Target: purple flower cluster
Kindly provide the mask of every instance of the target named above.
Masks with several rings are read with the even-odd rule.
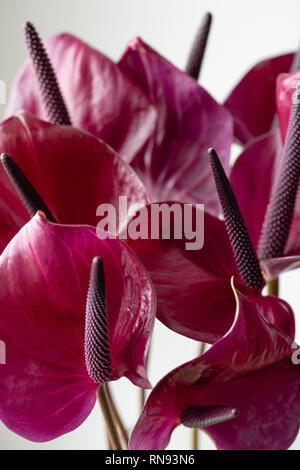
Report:
[[[42,43],[32,23],[25,24],[25,38],[30,57],[16,77],[7,110],[7,118],[0,126],[0,251],[0,337],[6,346],[7,364],[0,367],[0,418],[7,427],[27,439],[40,442],[50,440],[75,429],[88,417],[104,384],[124,376],[140,388],[152,388],[147,377],[146,360],[155,318],[177,333],[211,345],[205,353],[170,372],[153,388],[130,437],[130,449],[165,449],[174,428],[180,425],[207,430],[219,449],[287,449],[293,442],[300,426],[300,367],[293,363],[295,320],[291,307],[277,296],[265,295],[263,288],[273,283],[282,272],[300,267],[300,199],[298,193],[300,170],[300,106],[295,85],[300,78],[298,54],[289,54],[268,59],[251,68],[221,105],[197,83],[212,19],[207,13],[196,36],[184,73],[139,38],[132,40],[117,63],[70,34],[55,35]],[[162,224],[157,239],[128,238],[126,242],[97,228],[97,206],[110,203],[118,210],[118,197],[127,195],[129,220],[137,217],[137,207],[143,207],[150,215],[153,202],[192,204],[195,212],[198,204],[205,204],[203,249],[186,251],[186,237],[177,238],[172,229],[169,240],[161,237]],[[234,140],[244,148],[234,164],[228,160]]]

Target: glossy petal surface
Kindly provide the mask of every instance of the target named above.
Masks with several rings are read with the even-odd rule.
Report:
[[[171,329],[179,333],[197,340],[212,343],[224,335],[232,323],[234,316],[235,307],[230,284],[230,278],[233,273],[239,280],[239,276],[225,228],[224,223],[206,212],[204,218],[204,245],[200,250],[186,250],[186,242],[190,241],[185,234],[182,239],[175,239],[173,231],[170,232],[170,239],[163,239],[162,234],[164,223],[160,220],[159,231],[160,239],[140,239],[134,240],[129,237],[128,243],[142,261],[150,275],[156,289],[158,301],[158,318]],[[152,224],[151,204],[147,208],[150,223]],[[203,227],[201,222],[198,227],[200,232]],[[172,207],[172,203],[168,202],[168,208]],[[171,228],[175,222],[171,218]]]
[[[112,370],[112,380],[125,375],[136,385],[144,387],[149,386],[145,370],[145,359],[155,316],[155,299],[151,283],[143,267],[131,251],[118,239],[107,239],[104,234],[91,227],[71,226],[52,224],[37,214],[12,240],[0,257],[0,294],[1,298],[0,321],[0,336],[6,344],[7,364],[1,367],[0,385],[0,419],[13,431],[30,440],[45,441],[57,437],[78,427],[90,413],[95,401],[97,385],[88,375],[85,364],[84,349],[85,310],[91,262],[94,256],[100,256],[104,262],[107,290],[107,311]]]
[[[254,137],[269,131],[276,111],[275,95],[276,85],[276,79],[278,75],[289,71],[293,57],[293,53],[275,57],[260,62],[250,69],[234,88],[224,103],[225,107],[231,112],[235,120],[235,136],[240,142],[244,144]]]
[[[300,368],[292,363],[292,338],[268,322],[270,310],[276,318],[291,314],[290,308],[281,301],[276,305],[276,299],[265,298],[254,295],[249,291],[237,292],[238,300],[237,314],[233,325],[226,335],[216,343],[205,353],[198,358],[179,367],[166,376],[153,390],[147,402],[140,418],[132,433],[130,444],[132,449],[165,449],[173,429],[180,424],[180,414],[189,406],[230,406],[239,410],[239,415],[232,420],[208,427],[206,431],[215,441],[219,449],[249,450],[262,449],[287,449],[298,434],[300,419]]]
[[[149,201],[143,185],[135,173],[127,164],[123,162],[113,150],[101,141],[89,134],[72,127],[52,125],[36,118],[30,114],[22,112],[4,122],[0,127],[0,153],[5,152],[11,155],[14,160],[33,185],[57,220],[62,223],[71,224],[86,224],[96,226],[100,219],[96,212],[99,205],[107,203],[113,204],[116,209],[116,214],[119,214],[119,196],[127,196],[128,214],[134,214],[138,206],[143,205]],[[4,170],[0,167],[0,185],[2,196],[1,206],[4,214],[8,212],[10,216],[2,219],[2,234],[1,241],[3,249],[11,238],[28,219],[27,214]],[[127,210],[124,214],[120,214],[120,230],[126,222]]]
[[[141,90],[125,76],[117,65],[104,55],[77,38],[69,34],[60,34],[51,37],[45,41],[45,46],[53,66],[72,121],[73,125],[100,137],[129,161],[138,153],[152,133],[156,117],[155,110]],[[21,109],[28,111],[40,118],[47,120],[47,116],[44,108],[35,75],[31,64],[28,60],[19,73],[14,85],[12,91],[6,114],[10,116]]]
[[[226,110],[221,106],[202,88],[190,77],[182,72],[144,43],[141,39],[137,38],[130,43],[119,64],[123,71],[136,83],[141,87],[151,102],[155,104],[158,114],[155,134],[145,151],[136,158],[132,165],[140,175],[151,195],[153,200],[177,200],[181,202],[204,203],[208,211],[215,213],[218,209],[218,201],[214,189],[214,185],[207,159],[207,148],[214,146],[218,152],[226,170],[228,170],[230,148],[232,141],[232,120]]]

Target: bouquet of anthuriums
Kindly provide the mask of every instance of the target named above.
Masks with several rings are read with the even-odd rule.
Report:
[[[14,83],[7,110],[7,118],[0,126],[0,252],[0,339],[6,347],[6,364],[0,366],[0,420],[11,430],[29,440],[40,442],[52,440],[77,428],[88,417],[98,397],[104,416],[110,449],[165,449],[173,431],[179,425],[207,431],[219,449],[287,449],[297,436],[300,423],[300,368],[295,333],[295,318],[291,307],[277,296],[279,274],[300,267],[300,87],[300,54],[286,54],[266,60],[251,68],[221,105],[197,83],[211,24],[211,15],[206,13],[193,44],[184,72],[177,68],[138,38],[131,41],[117,64],[69,33],[56,35],[42,43],[32,23],[25,24],[25,41],[30,56]],[[152,388],[147,377],[147,358],[155,317],[173,331],[199,342],[199,356],[171,371],[153,388],[129,439],[108,384],[124,376],[141,389]],[[203,219],[203,243],[187,250],[191,238],[178,221],[175,212],[187,205],[192,223]],[[154,219],[158,203],[170,214],[167,225],[160,211],[151,230],[140,221]],[[229,161],[233,141],[238,142],[243,150],[232,166]],[[112,206],[116,215],[115,224],[107,215]]]

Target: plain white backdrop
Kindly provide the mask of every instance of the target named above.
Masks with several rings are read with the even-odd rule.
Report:
[[[21,27],[26,20],[33,22],[43,38],[58,32],[72,32],[113,58],[118,59],[130,38],[140,36],[179,67],[183,67],[195,31],[204,13],[209,10],[213,13],[214,19],[200,83],[218,100],[223,100],[236,82],[247,69],[260,59],[297,49],[300,38],[300,4],[298,0],[131,0],[0,0],[0,79],[5,82],[8,93],[15,74],[26,56]],[[82,426],[73,432],[49,443],[37,444],[29,442],[13,434],[0,423],[0,449],[104,449],[106,444],[101,413],[96,406],[94,411]],[[150,378],[153,385],[166,373],[176,366],[195,357],[197,350],[197,344],[170,331],[157,322],[151,351],[150,368]],[[137,418],[138,406],[138,392],[127,380],[123,379],[113,385],[113,390],[118,400],[121,413],[129,427],[133,426]],[[281,296],[292,304],[296,315],[298,328],[298,342],[300,338],[300,322],[299,271],[282,276],[281,287]],[[173,434],[169,449],[188,449],[190,444],[190,431],[180,426]],[[214,449],[213,444],[203,433],[200,446],[204,449]],[[291,448],[300,449],[300,436]],[[4,111],[4,105],[0,105],[0,117]]]

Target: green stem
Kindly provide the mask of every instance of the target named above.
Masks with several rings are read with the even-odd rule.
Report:
[[[267,282],[268,295],[270,295],[278,297],[279,293],[279,279],[277,278],[275,278],[268,281]]]

